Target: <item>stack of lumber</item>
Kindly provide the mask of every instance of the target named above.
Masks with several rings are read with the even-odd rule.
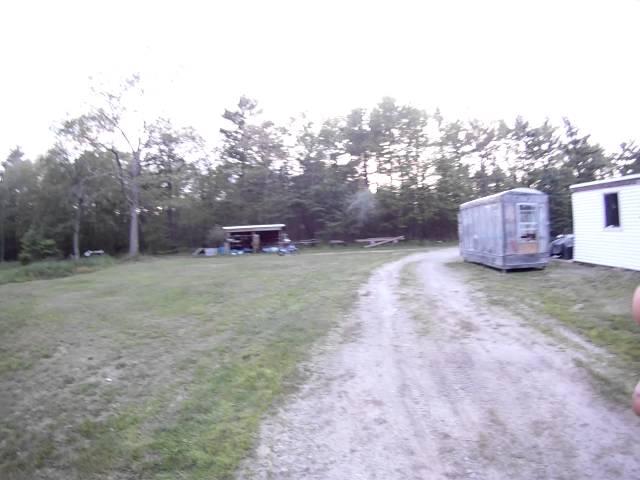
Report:
[[[315,239],[306,239],[304,240],[298,240],[294,242],[296,245],[307,246],[314,246],[319,243],[319,240]]]
[[[397,236],[395,237],[378,237],[362,239],[356,239],[356,242],[365,243],[364,248],[371,248],[391,243],[395,244],[400,241],[405,240],[405,236]]]

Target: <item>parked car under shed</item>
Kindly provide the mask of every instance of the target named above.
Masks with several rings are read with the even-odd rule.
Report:
[[[565,259],[573,259],[574,238],[575,238],[573,234],[563,234],[558,236],[550,243],[550,256],[559,257]]]

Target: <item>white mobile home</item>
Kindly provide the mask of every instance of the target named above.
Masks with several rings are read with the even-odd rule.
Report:
[[[574,257],[575,261],[636,270],[640,270],[640,174],[636,174],[597,181],[578,184],[570,186],[572,198],[574,234],[575,234]]]

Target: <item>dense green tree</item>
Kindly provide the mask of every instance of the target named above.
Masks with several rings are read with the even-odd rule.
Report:
[[[71,238],[71,255],[77,259],[81,253],[81,229],[88,211],[93,210],[105,194],[116,185],[114,172],[108,155],[99,151],[84,151],[75,158],[60,145],[52,150],[40,160],[40,168],[42,172],[41,188],[44,192],[45,202],[41,202],[39,213],[49,235],[65,245],[59,249],[66,252],[70,250],[66,243]]]
[[[59,133],[78,144],[82,148],[90,147],[111,154],[115,167],[115,171],[128,206],[129,220],[129,256],[134,257],[140,253],[140,228],[142,167],[151,147],[150,143],[151,127],[144,117],[145,113],[127,103],[141,97],[143,93],[139,83],[139,77],[133,76],[122,84],[118,92],[100,92],[99,97],[101,101],[86,114],[65,123]]]
[[[369,126],[371,134],[371,148],[376,160],[376,169],[378,174],[387,178],[390,185],[393,186],[395,178],[398,171],[398,137],[400,133],[398,129],[401,125],[400,116],[400,109],[393,98],[385,97],[372,111],[370,115]]]
[[[457,213],[460,204],[470,199],[472,195],[472,189],[469,166],[464,162],[466,155],[472,150],[469,141],[469,133],[464,124],[458,121],[444,125],[440,139],[439,152],[435,160],[435,170],[436,180],[433,198],[435,211],[432,223],[433,234],[438,237],[451,238],[455,237],[457,230]]]
[[[181,224],[184,210],[191,207],[190,195],[194,187],[195,178],[198,174],[198,160],[202,151],[202,140],[191,128],[177,129],[167,119],[160,119],[149,127],[148,153],[142,165],[143,169],[141,202],[143,209],[143,235],[147,248],[154,252],[163,251],[175,251],[183,240]]]
[[[366,116],[366,110],[362,109],[354,109],[348,115],[341,131],[344,141],[345,153],[350,156],[350,164],[354,166],[358,172],[360,177],[362,186],[367,189],[370,184],[370,161],[373,148],[373,138],[372,133],[368,126]]]
[[[0,217],[2,221],[3,239],[3,257],[16,258],[20,247],[20,239],[37,220],[35,213],[39,191],[38,186],[38,177],[35,164],[26,158],[20,148],[16,147],[10,153],[2,165],[3,169],[2,178],[2,211]]]
[[[7,212],[8,200],[8,192],[6,184],[5,172],[4,169],[0,171],[0,263],[5,262],[5,225]]]
[[[276,126],[272,121],[260,121],[256,102],[242,96],[235,111],[226,110],[223,116],[231,125],[220,130],[223,136],[223,144],[220,161],[216,174],[219,180],[219,204],[218,212],[224,221],[234,220],[241,223],[251,223],[271,221],[285,214],[289,180],[288,155],[283,138],[288,134],[284,128]]]
[[[610,158],[613,167],[617,169],[622,175],[636,174],[640,173],[640,146],[633,141],[628,142],[623,142],[620,146],[620,151],[613,154]]]
[[[552,234],[571,231],[570,184],[602,178],[616,172],[627,174],[639,171],[640,148],[633,142],[622,144],[619,151],[610,154],[566,119],[559,127],[546,121],[536,125],[518,116],[513,123],[448,120],[437,110],[432,114],[386,97],[370,110],[356,109],[316,125],[301,116],[285,128],[265,118],[254,100],[242,96],[234,109],[224,111],[219,150],[207,151],[193,129],[175,128],[167,119],[146,123],[126,98],[139,87],[136,78],[116,94],[101,94],[102,103],[85,115],[66,122],[60,132],[60,145],[32,162],[18,149],[13,150],[0,169],[0,257],[16,259],[21,249],[36,252],[52,240],[57,251],[78,256],[82,248],[103,248],[115,254],[127,248],[132,256],[139,247],[152,254],[211,244],[214,225],[285,222],[292,238],[354,239],[363,236],[403,234],[411,238],[455,238],[459,205],[468,200],[516,187],[533,187],[549,194]]]
[[[293,176],[291,180],[290,201],[289,205],[290,211],[289,220],[298,225],[298,234],[305,238],[315,238],[326,226],[328,213],[326,209],[327,205],[324,197],[325,191],[324,184],[326,180],[328,167],[319,135],[314,131],[314,124],[305,120],[296,138],[296,148],[294,154],[300,168],[299,173]]]
[[[590,135],[585,135],[581,136],[578,129],[566,118],[564,120],[564,132],[565,138],[562,145],[563,164],[572,169],[576,182],[584,182],[593,181],[604,177],[612,173],[612,165],[610,160],[606,155],[603,148],[598,144],[591,143]]]

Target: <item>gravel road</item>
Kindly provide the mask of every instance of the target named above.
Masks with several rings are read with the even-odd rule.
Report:
[[[612,405],[594,392],[584,371],[573,364],[573,352],[535,331],[521,319],[494,310],[473,296],[455,272],[445,266],[457,257],[456,249],[443,249],[411,255],[378,268],[361,291],[359,304],[352,317],[321,346],[305,367],[310,373],[308,382],[263,423],[258,446],[237,475],[241,479],[461,479],[640,479],[640,421],[627,409]],[[411,292],[410,302],[417,302],[428,323],[426,328],[406,309],[407,293],[399,280],[402,268],[414,262],[420,285]]]

